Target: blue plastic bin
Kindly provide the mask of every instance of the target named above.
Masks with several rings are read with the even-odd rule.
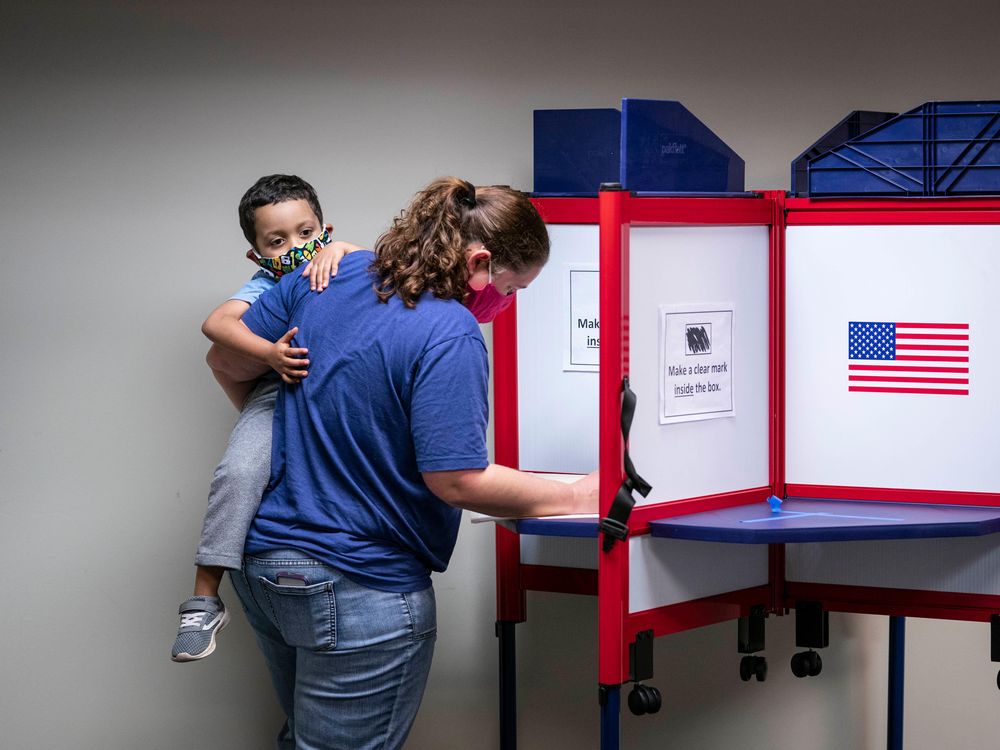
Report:
[[[534,192],[538,195],[595,195],[602,183],[619,182],[625,189],[637,192],[703,194],[742,193],[744,186],[744,161],[697,118],[678,102],[625,98],[621,110],[602,109],[536,110],[534,114]]]
[[[703,123],[677,101],[659,101],[625,98],[622,103],[621,162],[620,182],[625,189],[640,192],[738,193],[744,191],[745,169],[744,161]]]
[[[959,196],[1000,194],[1000,101],[980,101],[976,102],[929,102],[905,113],[808,161],[808,193],[810,197],[837,196]]]
[[[541,195],[575,195],[596,193],[601,183],[619,181],[619,154],[621,115],[617,109],[599,109],[534,110],[534,193]]]
[[[791,194],[805,197],[809,193],[808,170],[809,161],[844,143],[865,133],[898,115],[897,112],[863,111],[853,111],[832,128],[793,161],[791,167]]]

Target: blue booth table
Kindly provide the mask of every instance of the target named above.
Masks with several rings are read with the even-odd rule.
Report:
[[[650,522],[652,536],[693,540],[756,544],[911,539],[986,535],[1000,531],[1000,508],[945,505],[789,498],[774,512],[765,504],[746,505]]]
[[[771,505],[761,502],[653,520],[649,524],[650,537],[713,543],[771,545],[771,549],[783,554],[786,545],[848,543],[912,542],[982,537],[1000,532],[1000,507],[987,507],[935,504],[788,498],[774,511]],[[868,606],[872,597],[861,596],[854,606],[842,599],[829,608],[821,588],[819,596],[811,596],[808,583],[789,585],[780,574],[770,584],[777,589],[775,599],[787,609],[796,608],[797,644],[811,649],[799,655],[800,672],[793,657],[793,671],[801,677],[818,675],[823,664],[812,649],[828,645],[826,617],[828,609],[849,612],[889,614],[890,620],[889,657],[889,693],[887,747],[891,750],[902,750],[905,615],[913,611],[924,616],[942,592],[926,591],[911,605],[888,602],[879,607]],[[504,522],[507,528],[523,536],[599,539],[599,528],[596,516],[542,519],[534,518]],[[988,619],[991,623],[994,662],[1000,660],[1000,620],[995,597],[973,597],[972,602],[956,605],[954,591],[943,595],[947,609],[940,616],[956,619]],[[602,748],[617,747],[617,699],[602,710]],[[817,625],[816,611],[800,610],[800,603],[805,599],[821,602],[821,634],[800,635],[801,620]],[[759,622],[759,643],[739,650],[748,653],[763,649],[763,625]],[[750,665],[763,663],[763,657],[747,656]],[[504,679],[512,689],[515,679],[511,671]],[[741,617],[741,643],[745,626],[753,627]],[[966,608],[961,614],[953,614],[957,606]],[[946,558],[940,561],[944,569],[950,564]],[[744,679],[754,675],[751,667]],[[982,613],[983,606],[994,609]]]

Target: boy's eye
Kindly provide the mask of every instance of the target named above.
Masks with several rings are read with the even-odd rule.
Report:
[[[280,238],[274,238],[270,243],[271,245],[276,247],[281,245],[284,244],[284,239]]]

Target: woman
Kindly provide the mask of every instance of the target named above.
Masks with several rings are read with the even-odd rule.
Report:
[[[291,274],[250,308],[242,320],[255,333],[273,341],[297,326],[296,346],[309,349],[308,376],[299,385],[282,387],[275,414],[271,479],[247,539],[243,571],[232,578],[264,655],[288,721],[282,739],[286,747],[354,750],[401,747],[415,716],[430,666],[436,627],[431,571],[444,571],[454,548],[462,507],[503,517],[596,512],[596,477],[568,486],[488,463],[486,448],[488,361],[477,322],[487,322],[536,277],[549,254],[546,226],[524,194],[503,187],[479,187],[447,177],[422,190],[376,244],[374,254],[362,250],[344,258],[333,286],[322,294],[310,293],[308,279]]]

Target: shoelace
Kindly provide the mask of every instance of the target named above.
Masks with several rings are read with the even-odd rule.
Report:
[[[195,612],[191,613],[185,613],[181,615],[181,628],[187,627],[202,626],[204,618],[209,614],[206,612]]]

